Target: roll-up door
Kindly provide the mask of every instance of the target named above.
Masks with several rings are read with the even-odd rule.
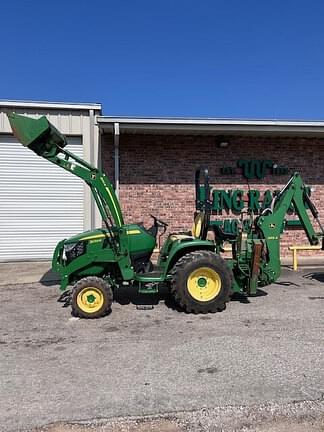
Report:
[[[43,159],[17,142],[13,136],[7,135],[0,135],[0,261],[32,259],[48,259],[52,257],[53,251],[58,241],[75,234],[83,230],[83,182],[71,174]],[[69,138],[67,149],[82,157],[82,144],[80,138]]]

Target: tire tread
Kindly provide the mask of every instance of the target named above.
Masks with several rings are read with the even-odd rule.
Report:
[[[232,281],[232,271],[228,267],[224,259],[218,255],[211,251],[203,250],[198,250],[185,254],[179,259],[170,272],[171,278],[170,291],[176,303],[184,310],[188,313],[200,314],[213,313],[221,311],[226,308],[226,303],[230,300]],[[198,262],[203,261],[211,266],[219,268],[223,273],[222,287],[223,291],[221,297],[217,296],[213,301],[204,303],[195,301],[189,294],[179,279],[186,273],[186,269],[194,262]]]

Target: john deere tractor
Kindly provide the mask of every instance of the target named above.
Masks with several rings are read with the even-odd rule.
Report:
[[[318,244],[324,233],[317,211],[299,174],[295,173],[280,193],[275,196],[269,207],[256,217],[250,216],[250,222],[241,226],[237,234],[229,234],[210,222],[211,206],[208,170],[198,169],[195,176],[196,188],[196,207],[198,209],[191,232],[170,234],[161,248],[156,267],[152,265],[151,258],[159,230],[163,235],[168,224],[152,215],[153,225],[148,230],[142,224],[125,224],[120,205],[112,185],[104,173],[65,149],[67,139],[44,117],[35,119],[13,113],[8,116],[14,134],[21,143],[45,159],[84,180],[90,188],[101,215],[105,227],[85,232],[59,242],[53,255],[52,268],[61,275],[61,290],[65,291],[72,285],[71,303],[73,315],[85,318],[96,318],[105,315],[111,308],[114,292],[122,285],[135,285],[140,293],[157,293],[161,284],[166,284],[175,300],[186,312],[205,313],[223,310],[232,293],[240,293],[244,295],[255,295],[258,288],[271,284],[279,278],[281,269],[280,256],[280,238],[285,226],[285,218],[289,208],[293,204],[311,245]],[[221,257],[225,241],[232,245],[232,256],[226,260]],[[316,234],[307,212],[308,208],[319,224],[320,232]],[[215,236],[209,241],[206,236],[210,230]]]
[[[72,286],[71,302],[73,314],[85,318],[95,318],[103,316],[110,310],[113,300],[113,292],[123,284],[136,285],[140,293],[158,293],[160,283],[167,283],[176,302],[188,312],[199,313],[215,312],[224,309],[231,293],[232,271],[221,257],[215,253],[217,247],[213,241],[206,240],[205,225],[205,209],[198,213],[191,233],[170,234],[161,249],[156,267],[152,267],[151,258],[159,231],[165,232],[168,224],[154,216],[152,226],[147,229],[142,224],[125,224],[119,202],[111,183],[104,173],[65,149],[67,143],[66,138],[44,117],[35,119],[13,113],[8,116],[14,134],[20,142],[38,155],[82,179],[90,188],[101,215],[105,227],[85,232],[59,242],[55,250],[51,268],[61,276],[61,290],[63,291]]]

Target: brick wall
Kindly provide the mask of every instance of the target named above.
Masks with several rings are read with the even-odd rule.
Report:
[[[147,226],[151,225],[150,212],[170,224],[169,231],[182,231],[191,229],[194,210],[194,171],[199,166],[208,166],[210,175],[211,185],[218,189],[238,189],[248,190],[247,182],[239,169],[234,175],[226,176],[220,174],[220,169],[225,166],[236,166],[238,159],[269,159],[277,163],[288,167],[290,174],[281,176],[268,174],[263,180],[250,180],[250,188],[262,191],[269,189],[280,189],[287,181],[291,173],[299,170],[306,184],[313,186],[312,198],[324,221],[324,140],[309,138],[229,137],[225,137],[230,146],[221,149],[216,143],[217,139],[213,136],[121,135],[120,140],[120,199],[126,222],[143,222]],[[110,180],[114,178],[113,142],[111,135],[105,135],[102,146],[102,157],[103,167]],[[288,246],[292,244],[309,244],[302,230],[284,232],[282,240],[282,255],[288,255]],[[232,218],[224,213],[221,217]]]

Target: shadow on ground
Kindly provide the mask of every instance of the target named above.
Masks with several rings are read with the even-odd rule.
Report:
[[[120,287],[114,291],[114,302],[123,305],[133,304],[139,308],[153,307],[163,301],[168,308],[180,312],[185,312],[175,301],[173,297],[170,293],[167,286],[162,284],[159,289],[159,293],[147,294],[138,292],[138,286],[126,285]],[[59,297],[57,301],[62,304],[63,308],[71,306],[71,290],[65,290]],[[249,296],[239,293],[235,293],[231,296],[231,300],[245,304],[250,304]],[[256,294],[252,297],[261,297],[269,295],[265,290],[258,289]],[[58,281],[53,281],[52,279],[46,280],[46,278],[42,285],[49,286],[56,285]]]
[[[303,275],[303,278],[310,280],[315,280],[322,283],[324,282],[324,271],[319,272],[317,271],[313,271],[308,273],[307,273]]]
[[[160,288],[159,293],[153,294],[144,294],[138,292],[138,287],[130,285],[128,286],[122,286],[114,291],[114,301],[122,305],[131,304],[138,306],[143,306],[156,305],[162,300],[166,300],[169,294],[167,288],[163,286]]]
[[[57,285],[60,281],[61,278],[60,278],[59,274],[50,269],[45,273],[44,273],[39,282],[43,285],[46,286],[52,286]]]

